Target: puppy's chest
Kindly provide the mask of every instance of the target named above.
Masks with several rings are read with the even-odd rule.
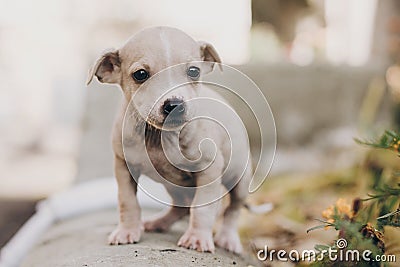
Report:
[[[160,147],[152,147],[147,149],[148,157],[150,161],[145,163],[142,167],[143,168],[142,172],[157,181],[163,183],[167,180],[172,183],[183,186],[195,186],[195,179],[193,174],[189,172],[183,170],[183,168],[179,168],[178,164],[172,160],[174,159],[169,158],[167,154],[160,150]]]
[[[160,183],[165,183],[168,181],[175,184],[183,186],[195,186],[195,180],[194,176],[191,172],[185,171],[186,168],[182,167],[181,163],[182,156],[181,152],[184,152],[186,147],[180,147],[179,140],[175,140],[175,138],[167,138],[162,142],[153,138],[146,141],[142,139],[141,140],[133,138],[129,139],[125,137],[124,142],[124,154],[131,167],[139,169],[141,173]]]

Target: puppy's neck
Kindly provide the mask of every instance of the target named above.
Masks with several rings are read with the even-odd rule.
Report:
[[[144,141],[145,141],[146,147],[161,147],[161,140],[163,137],[163,143],[167,142],[169,143],[178,140],[179,131],[164,131],[154,126],[143,119],[137,112],[132,114],[132,118],[134,121],[134,128],[137,135],[143,137]]]
[[[125,122],[125,130],[131,133],[126,135],[129,139],[129,135],[134,134],[136,138],[140,137],[142,143],[144,141],[147,148],[154,148],[161,147],[161,145],[166,145],[179,146],[180,140],[180,130],[172,131],[174,130],[163,130],[153,125],[145,120],[135,108],[131,105],[126,105],[126,113],[129,118]]]

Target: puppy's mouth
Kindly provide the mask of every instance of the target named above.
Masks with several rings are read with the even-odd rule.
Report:
[[[146,123],[156,129],[166,131],[172,131],[180,129],[185,122],[187,122],[187,107],[182,99],[177,97],[172,97],[167,99],[166,99],[158,109],[156,109],[157,112],[150,114],[146,120]]]
[[[149,116],[146,120],[146,124],[156,129],[166,131],[173,131],[181,129],[182,127],[187,121],[185,118],[176,118],[172,117],[160,118],[156,118]]]

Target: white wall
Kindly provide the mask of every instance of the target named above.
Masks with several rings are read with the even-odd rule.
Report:
[[[15,190],[23,190],[25,195],[40,195],[63,187],[71,181],[76,171],[75,158],[78,150],[82,113],[85,108],[85,97],[87,90],[84,85],[87,70],[95,58],[106,48],[120,46],[124,41],[141,28],[156,25],[167,25],[181,28],[195,38],[213,43],[226,63],[244,63],[248,57],[248,42],[251,23],[251,13],[250,0],[206,0],[198,1],[176,0],[154,0],[150,1],[128,0],[111,1],[82,0],[18,0],[12,1],[0,0],[0,145],[2,152],[0,156],[0,195],[15,195]]]

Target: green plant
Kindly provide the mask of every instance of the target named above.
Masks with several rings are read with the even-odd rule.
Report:
[[[307,232],[321,228],[334,228],[338,233],[338,239],[345,239],[347,243],[345,248],[339,248],[337,243],[330,245],[316,245],[315,248],[321,257],[317,257],[318,260],[311,264],[313,266],[355,266],[355,261],[342,261],[338,260],[334,261],[326,256],[323,256],[323,251],[329,249],[340,249],[344,254],[348,251],[358,251],[361,255],[363,251],[367,250],[371,252],[370,258],[382,257],[387,251],[385,242],[388,238],[385,235],[385,230],[389,227],[399,229],[400,225],[399,219],[400,215],[400,185],[399,181],[400,173],[396,172],[392,173],[386,178],[387,174],[382,166],[373,165],[369,167],[370,177],[372,177],[372,182],[369,188],[370,192],[367,197],[362,199],[358,198],[354,199],[352,204],[341,198],[334,204],[321,213],[324,220],[317,220],[323,223],[309,229]],[[362,140],[356,139],[356,142],[376,148],[395,151],[399,157],[400,153],[400,135],[392,131],[386,131],[378,140]],[[386,265],[386,263],[375,261],[367,261],[361,257],[357,262],[357,266],[377,266]]]

